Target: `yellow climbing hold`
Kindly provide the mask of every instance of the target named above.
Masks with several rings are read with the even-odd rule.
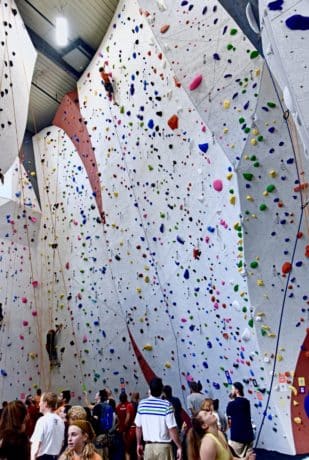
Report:
[[[251,131],[254,136],[255,136],[259,134],[259,130],[257,128],[253,128],[252,131]]]
[[[271,338],[277,337],[275,336],[277,335],[273,332],[269,333],[266,335]]]
[[[259,286],[264,286],[264,283],[262,279],[258,279],[256,283],[258,287]]]
[[[257,144],[257,140],[254,138],[253,137],[250,141],[251,145],[256,145]]]
[[[228,180],[232,180],[231,179],[233,176],[233,172],[232,174],[231,172],[227,174],[226,177]]]
[[[270,170],[269,173],[268,173],[270,177],[275,178],[277,176],[277,172],[274,170]]]
[[[138,287],[137,286],[136,291],[139,295],[142,291],[142,289]]]
[[[279,354],[277,354],[277,361],[281,362],[282,360],[283,362],[283,356]]]
[[[145,344],[143,348],[143,350],[149,351],[153,350],[153,346],[150,344]]]
[[[294,417],[294,422],[299,425],[300,424],[302,423],[302,419],[299,417]]]
[[[254,198],[250,195],[247,195],[246,198],[247,200],[252,202],[253,200],[254,202]]]
[[[269,193],[268,193],[266,189],[263,193],[263,196],[268,196]]]
[[[227,134],[229,131],[229,129],[225,127],[223,131],[224,134]]]
[[[230,107],[231,104],[229,100],[224,100],[223,103],[224,110],[225,109],[231,108]]]
[[[260,74],[260,69],[258,68],[256,69],[255,70],[255,76],[259,76]]]
[[[164,366],[166,367],[164,368],[169,368],[167,369],[171,368],[171,363],[170,362],[166,362]]]
[[[293,392],[294,396],[297,396],[298,395],[298,391],[297,391],[296,387],[295,387],[291,385],[290,384],[288,388]]]
[[[236,201],[236,196],[234,195],[232,196],[231,196],[229,200],[230,202],[230,204],[235,205]]]

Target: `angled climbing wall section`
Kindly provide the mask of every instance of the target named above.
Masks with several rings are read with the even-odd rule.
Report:
[[[105,384],[117,392],[123,384],[128,392],[136,390],[146,393],[146,380],[156,373],[185,401],[190,379],[201,380],[205,394],[220,399],[221,410],[225,410],[232,381],[242,381],[251,403],[253,419],[257,427],[257,446],[290,454],[309,452],[308,438],[305,434],[309,424],[308,393],[308,268],[309,246],[307,146],[296,119],[288,113],[280,79],[260,56],[218,2],[158,0],[153,2],[132,0],[121,2],[108,32],[91,63],[78,83],[78,93],[68,95],[55,118],[54,123],[33,138],[41,205],[40,226],[29,244],[20,245],[15,238],[24,238],[25,231],[20,225],[16,235],[1,229],[1,242],[7,268],[0,274],[4,280],[7,272],[6,294],[1,293],[3,314],[1,334],[1,398],[7,398],[31,391],[36,386],[56,389],[71,388],[77,401],[86,388],[92,395]],[[103,66],[110,75],[114,90],[115,105],[105,91],[99,69]],[[55,330],[56,357],[51,364],[45,348],[47,333]],[[9,361],[16,355],[22,378],[16,379],[17,368]],[[294,86],[290,84],[289,91],[300,100]],[[285,78],[292,78],[288,66]]]

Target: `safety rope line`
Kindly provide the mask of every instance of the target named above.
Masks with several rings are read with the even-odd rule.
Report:
[[[281,308],[276,342],[275,347],[274,357],[272,369],[271,376],[265,408],[263,411],[263,415],[258,432],[256,438],[255,443],[255,447],[257,447],[261,434],[264,423],[266,418],[271,396],[273,387],[277,362],[281,330],[286,303],[289,283],[292,275],[291,270],[287,276]],[[289,262],[293,265],[295,257],[298,241],[299,241],[298,234],[301,228],[304,213],[303,202],[303,198],[301,193],[300,196],[300,215],[296,234],[293,247],[292,254]],[[293,154],[295,161],[296,171],[299,182],[300,182],[300,177],[296,154],[295,147],[288,122],[285,119],[289,138],[290,138]],[[276,83],[268,65],[267,61],[265,61],[265,65],[267,68],[278,100],[283,114],[285,113],[283,105],[281,101],[279,92],[277,88]]]

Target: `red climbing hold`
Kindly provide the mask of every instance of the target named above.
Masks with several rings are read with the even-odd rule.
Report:
[[[290,272],[292,268],[292,264],[289,262],[285,262],[282,266],[282,274],[286,274]]]
[[[178,128],[178,120],[179,120],[177,115],[173,115],[173,117],[172,115],[168,121],[168,126],[173,130]]]

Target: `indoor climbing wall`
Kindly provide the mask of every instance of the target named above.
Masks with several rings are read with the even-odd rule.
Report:
[[[0,82],[0,140],[1,144],[0,165],[0,172],[3,176],[8,170],[18,155],[22,144],[26,123],[28,111],[28,105],[33,71],[37,53],[30,39],[13,0],[6,2],[1,2],[0,7],[0,16],[1,20],[0,31],[0,73],[1,77]]]
[[[21,271],[17,262],[20,255],[15,242],[2,236],[4,249],[15,250],[16,266],[12,260],[10,297],[20,306],[27,305],[27,317],[5,323],[6,357],[18,351],[20,361],[29,358],[22,387],[8,364],[4,369],[2,397],[30,391],[36,385],[57,389],[70,388],[78,399],[86,388],[92,395],[105,384],[116,392],[124,385],[129,393],[137,389],[146,395],[146,379],[155,374],[161,376],[185,402],[189,380],[201,380],[205,394],[218,398],[224,412],[232,381],[242,381],[251,403],[259,447],[292,454],[309,451],[308,441],[304,434],[308,427],[308,288],[308,164],[300,131],[282,104],[282,89],[263,60],[218,2],[158,0],[154,2],[132,0],[121,2],[108,32],[89,67],[78,83],[78,92],[67,95],[54,119],[54,124],[33,137],[42,214],[39,233],[24,251],[32,256]],[[57,361],[51,368],[45,347],[47,331],[56,329]],[[102,83],[99,69],[104,65],[113,82],[116,104],[110,101]],[[15,341],[7,342],[7,336],[20,335],[25,327],[28,337],[16,349]],[[10,299],[11,316],[16,317],[14,305]],[[13,292],[13,283],[20,287]]]

